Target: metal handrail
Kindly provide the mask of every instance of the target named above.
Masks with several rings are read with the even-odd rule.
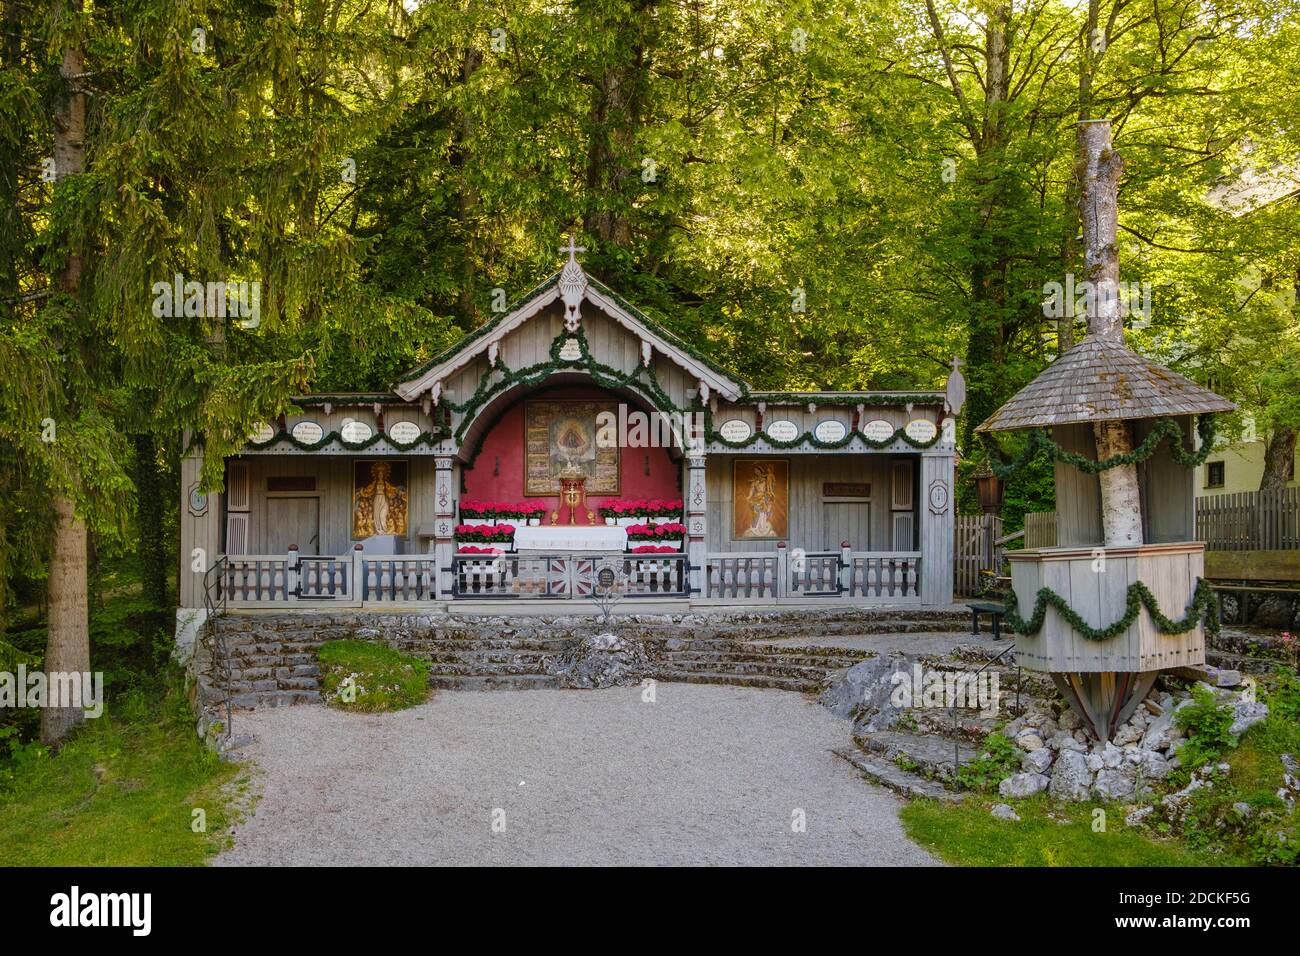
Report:
[[[959,769],[960,765],[960,739],[958,733],[957,707],[956,694],[950,709],[952,720],[952,731],[954,746],[953,782],[955,787],[960,787]],[[988,660],[974,672],[975,687],[978,687],[978,677],[987,669],[1000,660],[1007,654],[1015,649],[1014,640],[1013,643],[993,657]],[[1022,673],[1021,666],[1017,663],[1017,676],[1015,709],[1017,718],[1021,714],[1020,697],[1020,690]]]
[[[219,668],[225,691],[225,730],[229,740],[233,735],[233,713],[231,699],[232,668],[227,650],[216,634],[215,619],[227,611],[227,598],[224,586],[224,576],[228,563],[227,555],[221,554],[203,574],[203,596],[205,612],[204,633],[212,653],[214,664]]]

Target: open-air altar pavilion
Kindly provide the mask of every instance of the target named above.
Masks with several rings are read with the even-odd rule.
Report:
[[[824,602],[946,604],[953,593],[955,415],[962,400],[959,374],[945,392],[761,392],[692,349],[581,270],[572,241],[564,267],[500,315],[380,394],[309,395],[296,401],[298,411],[258,427],[241,454],[226,461],[224,490],[206,495],[197,483],[203,447],[196,442],[183,466],[182,553],[199,557],[181,579],[182,613],[207,606],[383,606],[454,602],[559,601],[587,596],[598,566],[614,567],[631,598],[687,604]]]

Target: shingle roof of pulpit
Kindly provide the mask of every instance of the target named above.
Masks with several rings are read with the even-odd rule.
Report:
[[[1004,431],[1101,420],[1125,420],[1232,411],[1236,405],[1190,380],[1139,355],[1120,342],[1090,336],[1068,350],[975,429],[979,431]]]

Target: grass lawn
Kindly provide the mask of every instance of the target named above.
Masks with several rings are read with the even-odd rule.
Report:
[[[372,713],[404,709],[423,702],[428,698],[428,664],[421,659],[401,653],[385,645],[363,640],[346,639],[325,642],[318,650],[322,696],[326,703],[340,709]]]
[[[0,780],[0,865],[199,865],[221,848],[231,816],[220,788],[238,775],[238,768],[221,761],[198,741],[187,713],[181,714],[178,702],[158,713],[137,700],[117,714],[88,721],[56,755],[29,758]],[[195,809],[206,811],[206,832],[193,831]]]
[[[933,801],[915,801],[904,807],[900,814],[908,835],[939,857],[953,864],[977,866],[1217,866],[1240,865],[1245,861],[1222,854],[1191,850],[1172,840],[1154,838],[1145,831],[1126,827],[1120,807],[1106,807],[1105,832],[1093,832],[1093,804],[1058,805],[1040,796],[1012,804],[1021,818],[1020,822],[997,819],[989,812],[996,799],[969,796],[964,803],[954,806]]]

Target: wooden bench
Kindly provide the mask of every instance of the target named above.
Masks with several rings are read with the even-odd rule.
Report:
[[[1004,605],[988,602],[975,602],[965,605],[972,610],[972,635],[980,634],[979,620],[980,614],[987,614],[991,617],[993,638],[998,641],[1001,637],[1000,626],[1002,617],[1005,612]]]

